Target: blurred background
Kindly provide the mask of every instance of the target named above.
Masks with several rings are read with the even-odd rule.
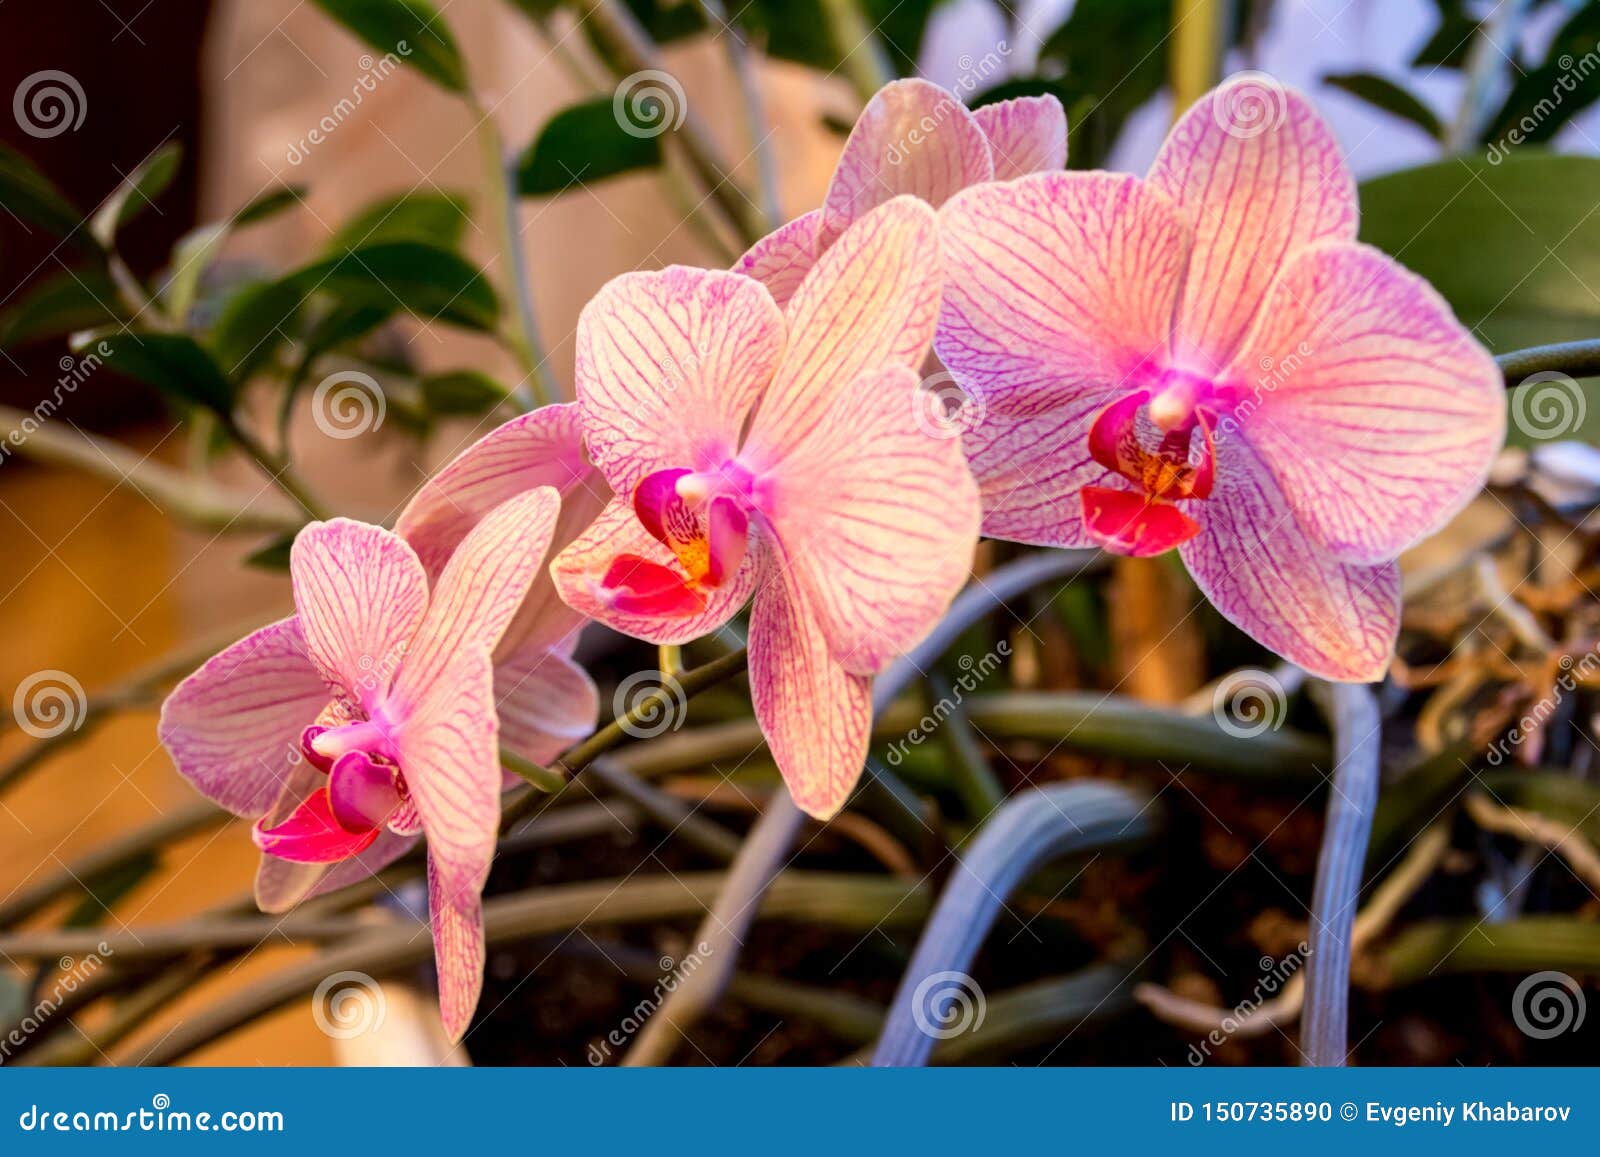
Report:
[[[475,107],[414,67],[392,65],[306,0],[13,0],[0,6],[0,139],[53,181],[63,201],[90,216],[154,160],[169,171],[135,192],[115,235],[126,273],[142,286],[163,285],[177,245],[265,198],[259,217],[219,238],[193,308],[220,311],[236,288],[328,253],[352,219],[391,198],[419,199],[418,230],[458,249],[504,294],[516,275],[482,186],[484,144]],[[177,420],[171,400],[137,375],[98,372],[60,394],[74,361],[68,334],[106,322],[71,241],[27,211],[14,188],[0,224],[0,401],[24,411],[55,395],[53,427],[86,436],[76,447],[0,463],[0,600],[6,625],[0,688],[19,688],[38,672],[66,673],[93,697],[180,647],[229,638],[287,608],[287,582],[269,561],[284,502],[249,461],[218,451],[205,427]],[[1185,3],[963,0],[858,6],[865,33],[845,52],[818,44],[811,4],[765,3],[732,14],[749,39],[748,76],[707,26],[718,7],[642,1],[626,7],[654,37],[692,112],[746,189],[771,181],[784,220],[819,204],[862,94],[860,58],[871,54],[899,74],[915,70],[975,101],[994,91],[1058,91],[1070,110],[1073,166],[1144,170],[1171,122],[1171,31]],[[1580,156],[1600,153],[1600,94],[1581,61],[1600,46],[1597,5],[1457,0],[1259,0],[1227,7],[1221,72],[1258,68],[1313,95],[1363,181],[1460,155],[1480,165],[1557,72],[1583,74],[1530,144]],[[565,108],[613,94],[612,70],[579,18],[564,5],[458,0],[438,5],[509,155],[550,145],[511,212],[552,379],[571,382],[573,325],[584,302],[615,274],[672,263],[724,265],[741,240],[705,206],[680,157],[633,165],[580,135],[565,154],[548,127]],[[194,803],[156,741],[150,702],[96,718],[91,735],[34,765],[27,736],[0,734],[0,904],[23,895],[124,834]],[[281,415],[300,475],[345,512],[389,520],[424,475],[490,427],[490,408],[467,381],[461,394],[396,391],[385,427],[352,439],[319,436],[303,392]],[[1304,907],[1274,881],[1304,881],[1318,844],[1315,810],[1275,828],[1273,807],[1228,792],[1194,806],[1185,838],[1209,847],[1212,866],[1259,858],[1241,892],[1224,893],[1214,922],[1260,935],[1231,945],[1246,957],[1293,942]],[[255,856],[242,826],[200,826],[76,919],[132,929],[236,902],[248,891]],[[331,1038],[299,1003],[194,1054],[208,1063],[276,1064],[444,1055],[424,1029],[411,1034],[395,994],[384,1044]],[[466,367],[511,384],[521,375],[505,344],[471,328],[399,317],[363,333],[350,363],[416,383]],[[1438,1011],[1490,999],[1469,985],[1433,989],[1406,1012],[1360,1013],[1352,1038],[1372,1030],[1375,1061],[1517,1060],[1525,1040],[1473,1046],[1471,1016]],[[548,988],[568,1010],[531,1005],[522,1015],[559,1044],[495,1047],[494,1057],[577,1064],[595,1027],[570,1010],[594,1006],[601,1026],[629,1003],[626,978],[583,988],[584,962]],[[1521,278],[1571,314],[1547,323],[1549,337],[1594,336],[1593,221],[1559,253],[1543,235],[1528,247]],[[248,985],[306,949],[270,945],[207,970],[155,1020],[116,1045],[115,1058],[135,1061],[193,1008]],[[179,528],[149,496],[116,482],[137,469],[191,470],[199,462],[210,485],[259,523]],[[1055,1061],[1180,1063],[1188,1037],[1142,1013],[1136,1048],[1087,1033]],[[1150,895],[1134,873],[1082,900],[1072,919],[1114,942]],[[717,1061],[837,1059],[838,1050],[803,1033],[771,1039],[738,1021]],[[1206,982],[1209,943],[1193,942],[1157,963],[1185,994],[1231,1006],[1238,987]],[[1477,510],[1415,567],[1443,566],[1505,528],[1502,509]],[[615,850],[580,845],[578,870],[536,862],[525,874],[581,877]],[[1526,319],[1490,301],[1475,322],[1489,342]],[[1292,1061],[1291,1049],[1270,1037],[1229,1054],[1233,1060]],[[279,421],[280,398],[263,388],[241,399],[266,428]],[[1444,253],[1470,265],[1474,246],[1444,240]],[[1573,485],[1592,485],[1594,465],[1578,455]],[[30,919],[72,916],[70,895]],[[761,150],[751,146],[752,99],[765,130]],[[1026,974],[1027,951],[1001,968]]]

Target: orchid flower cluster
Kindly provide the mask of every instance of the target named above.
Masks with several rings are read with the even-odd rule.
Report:
[[[1054,97],[1021,98],[971,111],[936,85],[908,79],[882,89],[855,125],[821,207],[774,231],[726,271],[677,267],[616,277],[584,309],[577,329],[576,402],[537,409],[494,430],[427,481],[391,530],[341,519],[307,525],[293,546],[295,614],[229,647],[181,684],[165,705],[160,732],[182,775],[223,807],[255,821],[260,906],[274,912],[383,868],[424,837],[444,1025],[459,1040],[477,1004],[485,952],[480,895],[496,848],[505,750],[544,763],[595,728],[599,697],[571,650],[588,620],[657,644],[682,644],[715,630],[750,604],[747,653],[753,710],[796,805],[822,820],[840,810],[860,776],[870,740],[872,678],[931,631],[970,572],[978,537],[1149,557],[1175,548],[1202,593],[1243,632],[1314,674],[1341,681],[1381,678],[1398,634],[1398,554],[1442,525],[1475,495],[1504,436],[1503,386],[1495,364],[1427,283],[1358,241],[1355,188],[1330,132],[1303,98],[1290,92],[1282,121],[1252,135],[1229,131],[1226,84],[1181,117],[1147,177],[1064,171],[1067,120]],[[977,419],[952,432],[924,422],[928,372],[952,377]]]

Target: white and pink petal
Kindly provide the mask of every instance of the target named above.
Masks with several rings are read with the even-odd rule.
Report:
[[[989,142],[993,158],[994,180],[1006,181],[1032,173],[1060,170],[1067,164],[1068,126],[1064,110],[1056,96],[1047,95],[1015,98],[985,105],[973,111],[973,115]]]

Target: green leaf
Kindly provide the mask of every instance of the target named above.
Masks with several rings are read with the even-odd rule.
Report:
[[[1463,67],[1472,44],[1480,29],[1480,22],[1465,11],[1464,0],[1435,0],[1440,13],[1440,22],[1433,35],[1411,62],[1413,67],[1424,68],[1442,67],[1456,69]]]
[[[341,227],[327,247],[328,254],[339,255],[359,247],[387,241],[406,240],[418,241],[453,250],[459,247],[469,217],[468,202],[462,194],[441,192],[421,193],[405,193],[380,199],[359,212]]]
[[[105,201],[91,222],[91,233],[102,246],[110,248],[118,231],[127,223],[142,213],[166,190],[178,172],[182,158],[182,147],[176,142],[169,142],[156,150],[129,174]]]
[[[302,185],[286,185],[264,191],[243,206],[233,217],[232,225],[237,228],[265,220],[304,200],[308,188]]]
[[[393,241],[361,247],[307,266],[287,279],[303,293],[322,291],[349,305],[404,309],[423,318],[443,320],[472,329],[493,330],[499,318],[499,301],[490,283],[476,267],[455,252],[412,241]]]
[[[304,304],[305,294],[300,287],[288,281],[253,282],[238,290],[224,303],[206,343],[231,381],[242,384],[270,363],[279,348],[289,337]]]
[[[269,571],[285,572],[289,569],[291,550],[296,537],[296,532],[289,532],[275,539],[252,553],[244,559],[245,565]]]
[[[517,183],[520,194],[534,196],[559,193],[573,186],[659,165],[662,159],[660,135],[642,135],[629,121],[627,130],[614,109],[612,96],[596,98],[564,109],[549,120],[517,163]],[[663,104],[658,110],[667,119],[676,114]]]
[[[233,387],[211,356],[191,338],[179,334],[132,331],[103,331],[87,335],[74,345],[79,350],[93,346],[110,369],[152,386],[172,398],[209,409],[226,417],[231,411],[234,398]]]
[[[1444,127],[1432,110],[1412,93],[1384,77],[1367,72],[1324,75],[1323,83],[1347,92],[1369,104],[1415,125],[1436,140],[1443,140]]]
[[[164,304],[168,316],[180,327],[186,323],[197,294],[201,278],[228,236],[230,228],[227,222],[196,227],[184,235],[173,248],[170,274],[164,292]]]
[[[829,73],[839,70],[842,56],[831,32],[826,11],[820,0],[753,0],[749,4],[729,6],[739,10],[734,17],[750,28],[772,57],[800,63]],[[881,47],[887,52],[891,66],[902,76],[916,73],[916,59],[929,17],[937,4],[936,0],[861,0],[862,14],[867,26],[873,29]],[[680,7],[695,8],[692,3]]]
[[[1501,150],[1521,145],[1547,142],[1576,115],[1600,99],[1600,71],[1591,55],[1600,41],[1600,5],[1585,5],[1558,31],[1543,65],[1520,73],[1505,102],[1486,131],[1483,142]]]
[[[25,291],[13,306],[0,315],[0,348],[11,348],[111,323],[121,319],[116,288],[107,272],[90,269],[60,271],[41,280]]]
[[[1040,63],[1062,70],[1056,93],[1069,113],[1069,164],[1074,168],[1097,168],[1103,163],[1128,117],[1157,93],[1166,80],[1171,0],[1080,0],[1064,23],[1047,38],[1040,52]]]
[[[504,400],[508,394],[507,388],[481,372],[464,370],[426,376],[419,382],[423,400],[429,412],[437,416],[476,416],[485,413]]]
[[[1552,155],[1531,151],[1496,163],[1488,158],[1455,159],[1370,180],[1361,186],[1362,239],[1379,247],[1433,283],[1462,319],[1498,351],[1594,335],[1600,312],[1600,283],[1600,214],[1594,213],[1594,190],[1600,187],[1600,158]]]
[[[81,928],[97,925],[110,913],[116,904],[147,879],[160,863],[160,856],[155,851],[148,851],[82,881],[85,894],[68,914],[62,924],[63,928]]]
[[[99,254],[101,250],[90,233],[78,228],[83,216],[56,186],[26,158],[11,148],[0,144],[0,207],[27,224],[37,225],[58,236],[70,238],[75,246]]]
[[[316,5],[378,52],[389,54],[414,67],[448,90],[459,93],[467,92],[467,76],[463,59],[452,35],[437,9],[422,0],[314,0]]]

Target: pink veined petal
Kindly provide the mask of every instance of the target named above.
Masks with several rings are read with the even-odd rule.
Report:
[[[785,343],[784,317],[760,282],[729,272],[675,266],[656,272],[622,274],[608,283],[584,309],[577,327],[576,383],[586,439],[597,463],[617,494],[630,497],[636,484],[651,471],[672,467],[712,469],[732,457],[748,414],[778,366]]]
[[[599,696],[593,680],[574,660],[557,652],[541,648],[525,647],[497,663],[495,671],[495,688],[502,746],[537,763],[545,763],[594,731],[599,715]]]
[[[407,652],[429,605],[427,577],[413,550],[399,536],[376,526],[341,518],[307,525],[298,535],[292,548],[290,567],[299,617],[310,656],[331,686],[339,687],[368,709],[383,699],[402,656]]]
[[[477,890],[454,890],[438,869],[434,855],[429,854],[430,925],[435,947],[435,956],[438,973],[441,1018],[448,1037],[455,1044],[464,1036],[480,998],[486,953],[480,895]]]
[[[1494,359],[1466,332],[1434,288],[1375,249],[1352,243],[1330,243],[1307,249],[1293,257],[1265,300],[1259,324],[1244,342],[1231,373],[1254,388],[1231,422],[1271,469],[1304,529],[1327,551],[1343,561],[1369,564],[1388,560],[1446,523],[1478,493],[1505,436],[1505,391]]]
[[[758,280],[766,287],[781,310],[786,306],[817,260],[817,236],[822,210],[813,210],[785,224],[755,243],[733,266],[733,271]]]
[[[1035,417],[1062,407],[1074,411],[1073,427],[1088,409],[1097,412],[1119,394],[1138,387],[1148,362],[1168,353],[1174,305],[1188,253],[1189,231],[1166,198],[1136,178],[1105,173],[1048,173],[985,186],[957,195],[941,212],[941,244],[947,281],[934,349],[953,377],[989,416]]]
[[[825,197],[817,234],[817,251],[819,255],[872,210],[900,195],[914,196],[936,207],[964,187],[993,179],[994,169],[988,141],[973,114],[954,95],[927,81],[915,78],[891,82],[871,98],[848,138]]]
[[[1354,240],[1357,231],[1358,209],[1354,182],[1331,130],[1301,93],[1249,74],[1226,81],[1196,102],[1174,126],[1150,170],[1149,182],[1172,199],[1194,227],[1194,251],[1179,307],[1175,346],[1179,362],[1200,373],[1216,373],[1231,359],[1255,317],[1269,285],[1297,250],[1319,240]]]
[[[566,504],[588,491],[598,491],[602,502],[609,497],[609,488],[589,462],[582,441],[581,415],[576,402],[546,406],[510,420],[473,443],[424,482],[400,515],[394,530],[413,547],[432,581],[437,580],[450,556],[472,528],[491,510],[520,493],[546,486],[555,487]]]
[[[1099,485],[1116,476],[1092,459],[1086,437],[1096,415],[1103,409],[1103,394],[1085,394],[1081,401],[1026,418],[988,412],[963,434],[962,444],[980,491],[983,535],[1008,541],[1066,548],[1084,548],[1095,544],[1082,522],[1078,495],[1086,486]]]
[[[292,617],[264,627],[220,652],[180,683],[163,704],[158,732],[179,773],[207,798],[237,815],[253,818],[267,812],[298,759],[298,737],[305,726],[315,719],[328,699],[328,689],[308,655],[298,619]]]
[[[450,664],[421,667],[405,663],[396,682],[395,695],[407,705],[407,714],[394,739],[399,763],[411,798],[426,830],[431,858],[451,892],[480,891],[493,857],[500,812],[501,771],[498,753],[498,723],[495,708],[493,667],[487,651],[477,644],[463,644]]]
[[[817,412],[865,372],[893,364],[918,369],[932,339],[941,290],[936,219],[926,203],[901,196],[863,217],[823,255],[791,301],[786,312],[789,343],[781,366],[757,409],[750,432],[744,461],[757,471],[765,449],[781,453],[782,446],[804,435]]]
[[[974,110],[973,115],[989,141],[994,161],[994,179],[1006,181],[1035,172],[1061,170],[1067,163],[1068,127],[1065,113],[1058,99],[1053,94],[1034,97],[1021,97],[989,104]]]
[[[834,660],[801,591],[792,581],[782,580],[771,583],[759,593],[752,611],[749,644],[751,697],[756,717],[796,805],[815,818],[827,821],[841,809],[860,777],[868,750],[872,715],[870,678],[849,673]]]
[[[545,647],[570,646],[586,620],[562,601],[556,591],[547,567],[542,567],[512,622],[507,628],[495,653],[497,660],[525,646]],[[591,471],[593,485],[569,491],[563,498],[547,553],[552,558],[578,538],[606,508],[612,497],[610,489],[598,471]]]
[[[264,821],[258,821],[252,833],[255,844],[261,851],[277,858],[299,863],[323,864],[342,861],[369,847],[377,837],[379,828],[365,827],[353,830],[345,827],[333,813],[328,791],[319,789],[315,791],[280,824],[268,827]]]
[[[555,558],[550,571],[563,601],[579,613],[629,635],[655,643],[683,643],[698,638],[726,622],[744,605],[757,585],[760,563],[758,544],[753,541],[738,570],[728,582],[704,591],[704,609],[691,614],[629,613],[608,603],[601,584],[619,557],[631,555],[682,574],[675,555],[645,530],[629,502],[617,498],[580,538]],[[752,538],[759,532],[752,526]]]
[[[892,366],[862,376],[834,401],[808,416],[808,430],[767,477],[763,507],[793,585],[802,589],[837,662],[848,672],[871,675],[918,642],[932,628],[969,575],[980,522],[978,494],[956,438],[947,432],[931,433],[915,420],[917,377],[906,367]]]
[[[1342,681],[1374,681],[1386,672],[1398,631],[1400,599],[1398,566],[1390,562],[1371,567],[1339,562],[1326,555],[1302,528],[1271,475],[1243,437],[1229,437],[1218,442],[1216,484],[1211,499],[1183,504],[1201,524],[1201,532],[1178,549],[1197,585],[1224,616],[1263,645],[1318,676]]]
[[[450,664],[462,645],[477,645],[492,654],[541,571],[556,523],[561,501],[553,488],[543,487],[521,493],[492,509],[458,546],[436,583],[426,616],[406,657],[406,666],[438,667]]]

